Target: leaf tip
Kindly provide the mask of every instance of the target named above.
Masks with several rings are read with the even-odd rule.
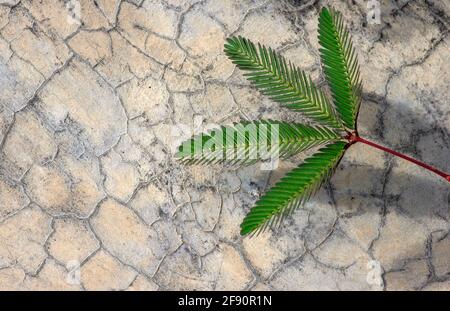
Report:
[[[244,237],[251,233],[253,229],[252,227],[242,225],[245,223],[241,224],[241,227],[240,234],[243,238]]]

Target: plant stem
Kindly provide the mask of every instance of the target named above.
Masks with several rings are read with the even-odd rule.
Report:
[[[449,183],[450,181],[450,174],[444,173],[446,172],[441,171],[434,167],[422,162],[403,154],[372,142],[358,136],[358,135],[353,134],[346,137],[349,139],[350,143],[360,142],[389,153],[406,160],[416,164],[442,177],[448,181]]]

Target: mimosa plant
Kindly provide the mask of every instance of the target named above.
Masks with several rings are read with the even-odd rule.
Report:
[[[348,31],[344,24],[341,14],[333,9],[323,8],[320,13],[318,35],[322,68],[331,93],[331,99],[301,70],[272,49],[239,36],[227,39],[224,52],[239,69],[246,71],[245,75],[257,89],[284,107],[301,113],[312,121],[312,125],[269,120],[244,121],[194,137],[180,146],[177,156],[183,164],[198,164],[225,163],[248,165],[262,159],[261,151],[263,144],[270,154],[278,154],[280,158],[286,158],[314,147],[320,147],[315,153],[291,171],[263,195],[247,215],[241,225],[241,234],[257,233],[269,226],[279,224],[281,220],[309,199],[333,173],[348,147],[355,143],[360,142],[385,151],[414,163],[439,175],[450,182],[450,175],[417,160],[369,141],[359,136],[357,129],[357,120],[361,99],[362,84],[357,56]],[[251,124],[253,131],[247,131]],[[275,141],[272,136],[276,129]]]

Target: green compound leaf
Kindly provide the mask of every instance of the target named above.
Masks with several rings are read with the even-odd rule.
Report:
[[[320,52],[324,73],[328,82],[336,109],[342,121],[347,128],[354,130],[356,127],[356,121],[361,100],[361,86],[359,67],[356,53],[353,46],[349,33],[343,22],[341,13],[331,9],[323,8],[320,14],[319,21],[319,42],[321,46]]]
[[[270,120],[262,120],[258,121],[244,121],[234,124],[234,126],[223,126],[208,133],[203,133],[188,140],[181,145],[176,156],[183,164],[204,164],[225,163],[235,165],[249,165],[262,160],[281,158],[286,158],[311,148],[321,145],[340,140],[341,136],[336,132],[326,127],[320,126],[314,126]]]
[[[267,95],[273,100],[292,110],[298,111],[321,124],[336,128],[341,128],[343,127],[328,99],[322,91],[315,86],[310,77],[307,77],[305,73],[286,61],[283,57],[276,53],[270,48],[258,44],[258,48],[249,40],[240,36],[228,38],[225,47],[225,54],[242,70],[248,71],[245,75],[263,94]]]
[[[247,215],[241,225],[241,234],[257,233],[264,230],[268,227],[281,223],[282,219],[291,213],[309,199],[332,174],[335,168],[339,162],[344,152],[346,143],[341,141],[329,144],[307,159],[296,168],[291,171],[284,177],[262,197],[260,198],[252,209]]]
[[[248,165],[258,161],[288,157],[314,147],[319,147],[319,150],[290,172],[260,198],[241,224],[241,235],[256,234],[271,226],[280,224],[283,219],[310,198],[331,175],[345,152],[347,143],[341,134],[356,132],[358,111],[360,106],[362,87],[357,57],[348,31],[343,22],[342,15],[333,9],[323,8],[319,18],[319,42],[321,46],[320,53],[324,73],[332,94],[331,102],[306,74],[271,49],[239,36],[227,39],[224,50],[229,59],[242,70],[246,71],[245,76],[260,91],[283,106],[302,113],[320,125],[313,126],[269,120],[242,122],[193,137],[180,146],[177,156],[180,161],[186,164],[201,164],[220,163]]]

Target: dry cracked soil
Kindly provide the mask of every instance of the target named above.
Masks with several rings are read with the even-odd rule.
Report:
[[[381,19],[379,24],[366,23],[367,1],[173,0],[69,0],[0,0],[0,290],[428,290],[450,290],[450,189],[447,183],[409,163],[357,144],[349,149],[330,182],[317,195],[285,222],[282,228],[250,239],[239,237],[239,223],[260,194],[296,163],[284,161],[276,171],[264,171],[255,166],[238,169],[218,167],[181,167],[173,158],[174,148],[185,130],[217,123],[229,123],[242,119],[271,118],[285,120],[303,120],[257,93],[222,52],[226,37],[239,34],[272,47],[324,84],[318,55],[317,22],[320,6],[331,4],[343,13],[360,57],[364,92],[359,120],[360,134],[448,171],[450,167],[450,114],[449,27],[450,3],[446,1],[380,1]]]

